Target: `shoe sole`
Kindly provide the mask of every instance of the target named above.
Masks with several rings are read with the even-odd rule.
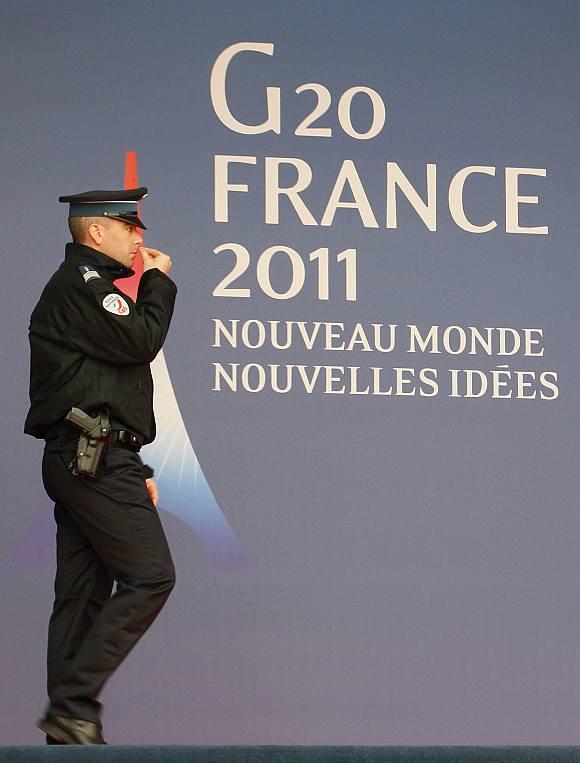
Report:
[[[58,742],[62,744],[77,744],[73,738],[57,726],[41,718],[36,724],[39,729]]]
[[[49,745],[54,745],[63,746],[65,742],[62,742],[51,737],[47,735],[46,734],[45,740],[46,738],[46,744]]]

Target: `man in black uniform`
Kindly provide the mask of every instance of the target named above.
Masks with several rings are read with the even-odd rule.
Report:
[[[172,557],[155,507],[157,493],[150,468],[143,465],[137,451],[154,439],[153,386],[149,365],[163,345],[173,313],[176,286],[169,277],[171,258],[159,251],[144,247],[137,204],[147,193],[146,187],[127,191],[95,191],[59,198],[70,204],[69,223],[74,243],[67,244],[64,262],[48,282],[32,314],[30,326],[31,363],[30,406],[24,432],[47,440],[43,460],[43,485],[54,503],[57,528],[57,563],[54,606],[49,625],[47,667],[49,704],[45,715],[38,723],[50,743],[79,744],[104,744],[98,696],[105,682],[154,620],[175,585]],[[143,272],[135,302],[117,290],[112,280],[132,275],[131,265],[137,255],[143,258]],[[100,424],[78,445],[80,431],[66,418],[74,406],[79,417]],[[92,454],[102,452],[98,467],[91,461],[92,475],[83,460],[90,448]]]

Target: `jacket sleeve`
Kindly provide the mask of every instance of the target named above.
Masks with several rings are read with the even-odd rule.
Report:
[[[140,459],[141,461],[144,479],[146,480],[154,477],[154,471],[152,467],[150,465],[146,464]]]
[[[167,334],[172,316],[177,289],[173,281],[156,267],[142,273],[136,301],[119,291],[110,280],[97,277],[85,284],[81,281],[74,295],[75,304],[70,305],[70,321],[66,335],[66,343],[73,348],[89,356],[115,364],[147,364],[153,360],[163,345]]]

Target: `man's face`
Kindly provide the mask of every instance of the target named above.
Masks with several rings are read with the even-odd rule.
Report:
[[[106,225],[100,226],[102,233],[102,241],[98,247],[100,251],[119,262],[126,267],[130,268],[138,252],[138,248],[143,244],[143,239],[136,227],[128,223],[122,221],[109,218]]]

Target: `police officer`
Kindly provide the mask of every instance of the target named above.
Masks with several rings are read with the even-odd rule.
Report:
[[[137,451],[155,438],[155,421],[152,408],[153,386],[149,365],[164,344],[171,320],[177,288],[168,275],[171,268],[170,256],[143,246],[138,204],[148,191],[143,187],[127,191],[93,191],[59,198],[70,205],[69,226],[74,241],[66,246],[65,259],[44,289],[31,317],[29,334],[31,351],[30,406],[24,432],[46,440],[43,462],[43,483],[55,505],[54,512],[57,528],[57,562],[54,606],[49,625],[47,665],[48,709],[37,725],[46,733],[48,744],[104,744],[98,697],[106,681],[152,623],[175,585],[172,557],[155,507],[157,492],[150,468],[143,465]],[[112,281],[132,275],[131,266],[138,255],[144,263],[136,301],[121,293]],[[82,470],[78,443],[81,435],[102,455],[92,474]],[[86,435],[66,418],[74,407],[88,421],[99,421],[99,428]]]

